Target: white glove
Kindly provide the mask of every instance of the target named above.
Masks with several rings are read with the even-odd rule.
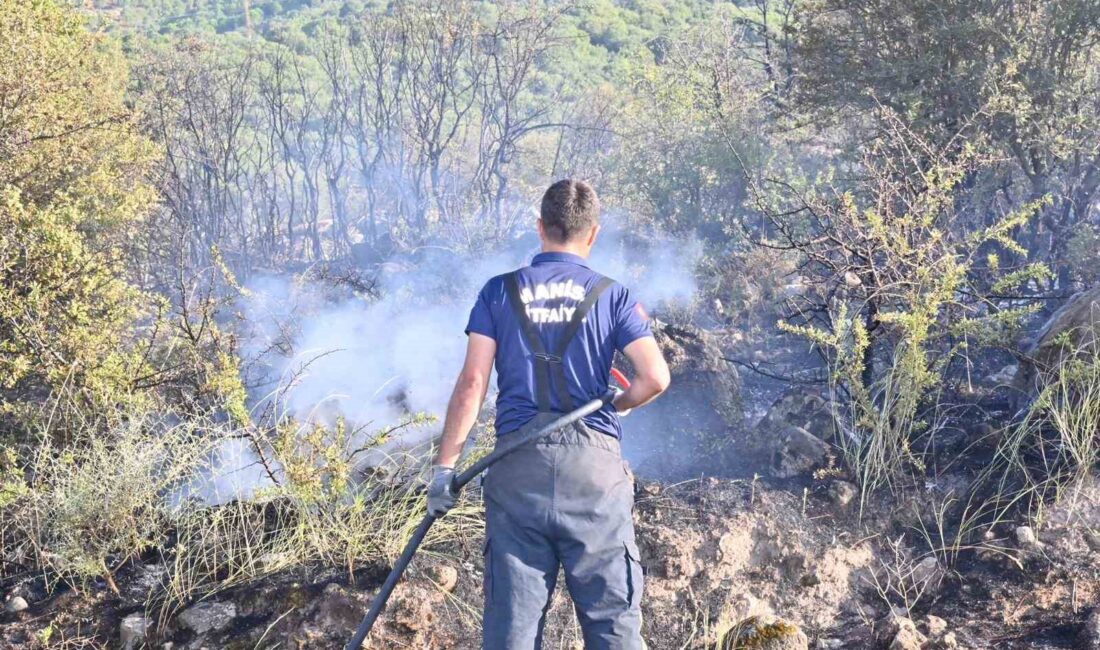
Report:
[[[433,465],[431,477],[428,489],[428,500],[427,505],[428,513],[439,518],[455,506],[457,499],[457,495],[452,488],[452,484],[455,473],[454,468],[440,465]]]

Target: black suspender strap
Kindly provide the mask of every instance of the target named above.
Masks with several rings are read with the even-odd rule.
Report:
[[[558,360],[552,367],[557,384],[559,397],[564,411],[568,412],[574,410],[574,404],[568,389],[569,384],[564,369],[563,359],[568,347],[578,332],[584,320],[601,295],[615,281],[605,277],[600,279],[584,299],[576,308],[560,339],[554,355]]]
[[[527,315],[525,307],[520,295],[520,291],[516,272],[506,276],[506,286],[509,301],[512,305],[516,319],[520,325],[534,357],[535,377],[535,389],[537,405],[540,412],[548,412],[552,410],[550,400],[550,374],[549,363],[550,359],[543,344],[537,328]]]
[[[563,357],[585,318],[603,292],[615,282],[609,278],[601,278],[594,287],[578,305],[566,327],[553,354],[547,353],[538,329],[527,315],[526,308],[521,298],[517,272],[507,275],[505,282],[509,301],[512,305],[515,316],[532,351],[535,371],[535,393],[539,412],[548,412],[552,411],[550,399],[552,385],[556,386],[563,411],[573,411],[574,403],[568,389],[569,383],[564,371]]]

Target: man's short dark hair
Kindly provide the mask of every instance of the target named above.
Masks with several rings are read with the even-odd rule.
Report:
[[[556,182],[549,187],[542,198],[540,215],[546,235],[557,242],[567,242],[587,233],[591,227],[597,224],[600,209],[599,200],[593,188],[584,181],[565,179]]]

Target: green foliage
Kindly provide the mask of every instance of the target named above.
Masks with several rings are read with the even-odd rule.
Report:
[[[1007,196],[1018,204],[1049,196],[1038,217],[1015,237],[1039,261],[1049,263],[1062,285],[1071,280],[1066,263],[1070,256],[1066,247],[1079,228],[1091,220],[1088,207],[1100,186],[1095,164],[1100,160],[1099,105],[1095,100],[1100,22],[1100,5],[1091,0],[1011,0],[1006,2],[957,0],[907,0],[889,3],[869,3],[856,0],[816,0],[803,3],[792,58],[806,81],[796,87],[797,109],[811,119],[834,123],[840,118],[860,116],[849,123],[866,137],[876,137],[890,127],[874,117],[881,105],[902,118],[919,136],[939,147],[980,141],[999,159],[967,180],[968,194],[988,206]]]
[[[882,152],[902,145],[934,152],[927,144],[898,143],[913,136],[901,127],[894,132],[895,141],[869,153],[863,161],[870,180],[861,200],[850,191],[833,200],[809,207],[827,220],[830,228],[803,252],[835,278],[840,290],[827,305],[831,331],[814,325],[780,323],[781,328],[804,337],[828,355],[836,405],[844,404],[848,413],[839,414],[841,432],[838,441],[865,494],[903,478],[909,469],[924,473],[924,456],[913,449],[912,442],[935,427],[925,407],[934,404],[951,360],[967,342],[953,337],[953,326],[965,323],[961,331],[991,343],[993,333],[1029,313],[1025,310],[996,310],[965,297],[982,295],[983,278],[976,263],[987,246],[998,245],[1002,251],[1019,257],[1027,254],[1011,237],[1037,211],[1038,203],[1026,205],[982,228],[967,232],[959,217],[956,197],[961,181],[984,163],[980,157],[965,148],[962,156],[928,155],[933,162],[904,176]],[[1001,291],[1045,274],[1045,267],[1032,265],[1002,276],[991,284]]]
[[[5,107],[0,129],[0,286],[0,390],[4,410],[26,421],[49,392],[65,391],[80,410],[93,417],[103,406],[129,399],[130,381],[142,363],[125,345],[145,300],[126,280],[129,244],[137,225],[157,201],[145,177],[154,156],[151,142],[136,132],[133,115],[124,101],[128,71],[116,43],[85,31],[77,17],[46,0],[18,0],[0,5],[0,49],[7,53],[0,61],[0,105]]]

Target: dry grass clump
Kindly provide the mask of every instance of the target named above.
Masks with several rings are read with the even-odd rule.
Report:
[[[151,595],[164,620],[185,603],[282,571],[303,566],[340,567],[352,574],[357,567],[394,559],[425,512],[421,477],[426,449],[386,454],[388,438],[397,428],[427,421],[419,417],[377,434],[350,433],[341,421],[331,426],[284,421],[263,434],[256,427],[246,430],[226,422],[195,419],[181,423],[162,418],[133,417],[105,434],[72,436],[61,445],[45,434],[23,462],[8,448],[0,459],[0,525],[5,565],[80,587],[99,577],[118,593],[113,574],[123,565],[149,552],[159,552],[167,569],[160,590]],[[433,527],[426,545],[472,533],[482,524],[468,500]],[[266,480],[231,494],[216,494],[215,486],[229,474],[250,470],[249,465],[261,465]],[[252,445],[252,453],[226,466],[218,449],[243,440]],[[369,469],[359,466],[364,451],[373,458]]]
[[[1034,521],[1041,521],[1045,505],[1072,495],[1081,482],[1100,463],[1100,347],[1094,342],[1077,347],[1072,354],[1063,355],[1059,362],[1039,377],[1039,392],[1018,421],[1005,429],[994,459],[983,477],[994,489],[996,496],[990,504],[999,514],[1021,509]]]
[[[271,482],[251,495],[239,495],[213,508],[198,503],[180,512],[174,521],[176,542],[168,553],[168,580],[164,594],[166,614],[177,605],[287,569],[305,566],[343,567],[351,580],[356,567],[395,559],[426,511],[421,477],[427,450],[420,448],[386,454],[386,444],[395,429],[427,421],[417,416],[397,427],[366,436],[349,431],[341,421],[329,426],[283,422],[277,429],[272,443],[259,453]],[[482,525],[474,505],[466,500],[433,526],[424,546],[472,534]],[[363,452],[373,455],[371,466],[363,470],[356,462]]]
[[[0,518],[9,547],[5,549],[7,560],[29,562],[55,580],[63,580],[77,586],[100,576],[117,592],[112,576],[117,567],[165,541],[175,515],[165,497],[197,470],[206,444],[189,425],[169,425],[148,417],[130,419],[102,434],[78,433],[72,436],[73,442],[60,448],[49,435],[41,435],[23,475],[8,473],[5,483],[9,497],[0,512]]]

